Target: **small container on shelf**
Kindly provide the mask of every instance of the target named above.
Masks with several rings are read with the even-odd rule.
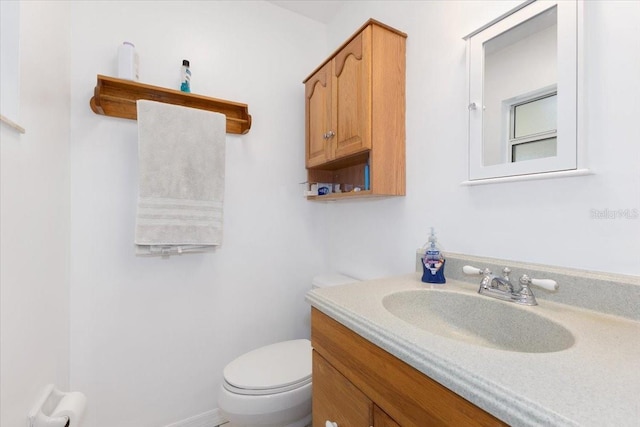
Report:
[[[184,59],[182,63],[181,72],[181,85],[180,90],[183,92],[191,93],[191,76],[190,63],[188,60]]]
[[[139,56],[135,49],[135,45],[131,42],[125,41],[118,49],[118,77],[122,79],[137,81],[139,80]]]

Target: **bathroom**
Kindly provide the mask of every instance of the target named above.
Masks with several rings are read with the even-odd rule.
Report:
[[[20,5],[20,110],[17,120],[27,131],[22,136],[1,125],[1,354],[1,426],[24,426],[25,415],[40,387],[51,382],[64,390],[80,390],[89,397],[84,423],[91,427],[153,427],[212,417],[224,366],[237,355],[272,342],[309,336],[309,305],[303,301],[313,276],[333,269],[367,279],[412,272],[415,250],[424,244],[433,225],[445,251],[636,276],[640,275],[640,219],[632,214],[640,208],[640,131],[635,121],[640,112],[640,4],[627,1],[587,1],[584,8],[584,135],[589,176],[461,187],[467,176],[466,45],[462,37],[520,3],[516,1],[345,1],[326,22],[316,21],[265,1],[76,1],[72,2],[22,1]],[[137,181],[137,130],[135,122],[93,114],[89,106],[97,74],[115,75],[117,46],[125,40],[133,40],[140,55],[140,81],[177,89],[182,58],[192,61],[192,92],[247,103],[254,122],[247,135],[227,135],[223,245],[212,253],[155,258],[136,257],[133,242]],[[304,78],[370,17],[407,32],[406,107],[406,196],[331,203],[313,202],[304,199]]]

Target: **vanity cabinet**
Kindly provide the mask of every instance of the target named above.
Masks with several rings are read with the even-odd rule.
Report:
[[[322,198],[350,197],[370,195],[404,195],[405,191],[405,34],[375,20],[369,20],[331,56],[305,79],[305,124],[306,164],[309,182],[340,184],[365,189],[365,165],[369,166],[369,190],[358,192],[331,194]]]
[[[337,422],[338,427],[372,426],[376,427],[445,426],[506,426],[506,424],[352,331],[313,307],[311,339],[313,348],[313,427],[324,427],[327,421]]]

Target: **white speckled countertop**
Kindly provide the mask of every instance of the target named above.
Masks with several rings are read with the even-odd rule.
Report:
[[[566,327],[575,337],[575,343],[566,350],[546,353],[522,353],[479,346],[441,336],[409,324],[387,311],[381,302],[386,295],[407,290],[452,291],[487,299],[477,294],[477,284],[447,279],[446,285],[430,285],[421,282],[419,273],[361,282],[309,291],[306,299],[311,305],[493,415],[514,426],[640,426],[640,321],[538,298],[539,306],[520,308],[532,311]]]

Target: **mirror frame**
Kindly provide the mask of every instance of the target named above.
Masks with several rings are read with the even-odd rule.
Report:
[[[466,184],[480,183],[484,180],[492,180],[511,177],[520,179],[550,177],[560,172],[584,172],[584,164],[579,129],[581,110],[582,57],[580,49],[582,49],[582,2],[577,0],[545,1],[527,1],[488,24],[473,32],[464,38],[467,42],[469,133],[469,180]],[[509,162],[485,166],[483,162],[483,103],[484,43],[493,38],[553,7],[557,7],[558,25],[557,83],[558,91],[558,143],[556,156],[520,162]]]

